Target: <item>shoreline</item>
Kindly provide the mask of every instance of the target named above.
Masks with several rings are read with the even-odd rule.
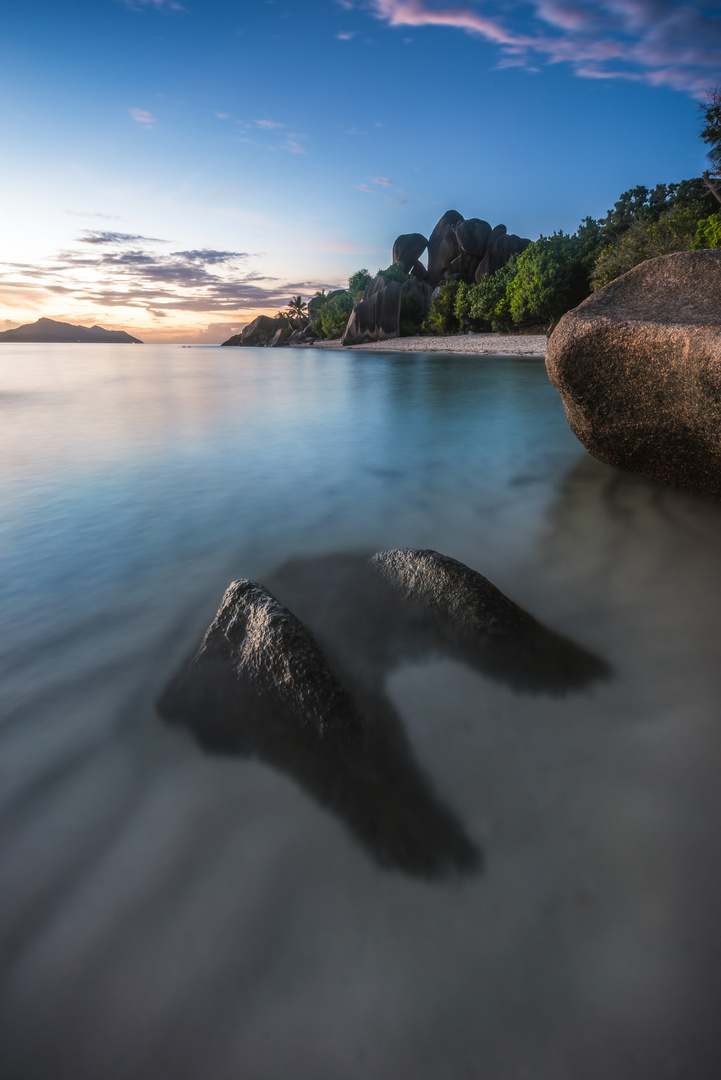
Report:
[[[340,338],[332,340],[319,340],[311,344],[293,345],[287,347],[296,348],[331,349],[347,351],[377,351],[407,353],[435,353],[477,355],[509,355],[545,358],[548,340],[544,334],[498,334],[486,332],[481,333],[441,336],[412,336],[350,346],[342,346]]]

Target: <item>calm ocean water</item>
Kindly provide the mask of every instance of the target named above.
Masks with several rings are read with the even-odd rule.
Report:
[[[443,1080],[716,1078],[720,1053],[721,831],[721,505],[611,470],[590,458],[567,429],[561,403],[538,360],[161,346],[0,345],[0,704],[0,1075],[9,1080],[288,1080]],[[548,626],[600,656],[613,670],[610,679],[565,696],[524,695],[451,657],[399,661],[383,684],[423,772],[485,857],[482,873],[429,881],[377,863],[347,827],[291,775],[258,760],[203,754],[189,735],[160,721],[153,703],[205,629],[233,577],[272,582],[290,560],[296,576],[328,581],[333,557],[400,547],[431,547],[471,565]],[[353,614],[360,598],[340,592],[331,600]]]

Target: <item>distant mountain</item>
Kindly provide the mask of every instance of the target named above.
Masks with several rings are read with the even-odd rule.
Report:
[[[45,318],[41,318],[32,324],[28,324],[0,333],[0,343],[4,342],[101,343],[143,343],[138,339],[123,331],[110,331],[96,325],[90,328],[74,325]]]

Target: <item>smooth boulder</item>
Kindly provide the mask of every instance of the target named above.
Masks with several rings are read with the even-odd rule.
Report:
[[[401,287],[399,282],[387,279],[379,273],[364,291],[362,298],[353,308],[342,339],[342,345],[355,345],[398,337],[400,332]]]
[[[418,261],[428,245],[428,241],[426,237],[419,233],[399,235],[393,245],[392,264],[400,263],[405,273],[412,273]]]
[[[721,497],[721,250],[673,253],[646,261],[599,290],[562,318],[549,341],[546,363],[549,379],[561,395],[571,429],[588,451],[605,463],[714,497]]]
[[[277,335],[279,330],[284,330],[288,325],[289,319],[261,315],[243,328],[240,334],[234,336],[221,344],[228,346],[265,346],[270,344]]]

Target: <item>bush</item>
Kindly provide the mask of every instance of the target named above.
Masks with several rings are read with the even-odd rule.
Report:
[[[507,290],[507,298],[510,314],[514,323],[537,322],[553,324],[567,311],[578,305],[590,292],[587,272],[580,251],[577,237],[558,232],[549,237],[541,237],[520,254],[515,275]]]
[[[519,256],[514,254],[506,264],[492,275],[469,287],[470,301],[470,319],[480,328],[489,326],[492,331],[500,332],[509,329],[512,324],[507,291],[516,274]]]
[[[680,203],[654,221],[639,220],[633,223],[617,242],[602,251],[596,263],[592,283],[594,291],[647,259],[675,252],[692,250],[700,224],[707,212],[703,203]]]
[[[331,339],[342,337],[347,325],[354,301],[350,291],[344,291],[326,302],[320,312],[321,327],[325,337]]]
[[[455,279],[442,284],[436,296],[432,299],[429,311],[423,323],[423,330],[434,334],[445,335],[457,333],[460,327],[455,311],[456,298],[461,283]]]
[[[371,282],[372,278],[367,269],[363,268],[350,277],[348,284],[348,291],[354,303],[358,302],[361,298],[362,294]]]
[[[707,218],[702,220],[698,223],[695,236],[691,246],[692,250],[695,250],[721,247],[721,214],[713,214]]]

